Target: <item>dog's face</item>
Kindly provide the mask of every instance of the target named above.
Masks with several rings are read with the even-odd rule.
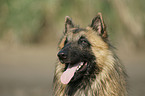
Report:
[[[70,32],[70,33],[66,35],[65,40],[65,41],[61,43],[64,43],[64,47],[59,51],[58,56],[60,61],[64,64],[65,64],[64,72],[61,78],[62,83],[66,84],[70,82],[70,81],[72,82],[76,80],[81,78],[81,77],[89,75],[90,74],[86,74],[90,71],[93,71],[91,70],[94,65],[91,65],[95,59],[94,56],[91,51],[91,45],[89,41],[87,39],[84,33],[87,31],[85,30],[81,31],[76,32],[78,33]],[[73,29],[75,30],[71,30],[73,31],[77,31],[79,29]]]
[[[89,36],[95,33],[98,39],[99,40],[107,37],[107,34],[105,32],[105,28],[104,28],[102,20],[100,16],[102,15],[99,15],[93,19],[91,26],[86,28],[86,29],[79,28],[74,26],[70,18],[68,17],[66,17],[65,26],[65,31],[63,39],[60,41],[60,45],[59,46],[60,50],[57,55],[61,63],[65,65],[63,72],[61,76],[61,81],[63,84],[67,84],[73,82],[77,82],[83,79],[87,79],[90,75],[93,79],[94,76],[93,75],[95,71],[95,74],[99,73],[100,69],[101,70],[97,64],[96,59],[97,59],[95,55],[94,55],[92,51],[93,51],[92,46],[93,46],[93,42]],[[101,42],[103,42],[102,40]],[[97,73],[96,71],[97,69]]]

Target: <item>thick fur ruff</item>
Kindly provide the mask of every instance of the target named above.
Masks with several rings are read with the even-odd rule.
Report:
[[[58,61],[57,65],[56,63],[56,68],[54,76],[54,96],[127,96],[127,88],[126,90],[127,82],[126,84],[127,79],[127,75],[124,67],[120,62],[114,51],[115,48],[109,43],[108,36],[106,31],[106,27],[103,21],[101,13],[97,13],[99,14],[92,20],[92,24],[86,28],[85,29],[79,28],[74,26],[70,18],[71,17],[66,17],[65,24],[64,36],[63,37],[60,41],[59,45],[59,49],[60,51],[64,50],[69,52],[67,56],[67,58],[71,58],[71,61],[70,59],[66,61],[62,60],[63,62]],[[82,60],[86,61],[89,67],[88,67],[83,71],[83,75],[79,73],[75,73],[81,76],[79,78],[74,75],[75,81],[71,80],[68,84],[62,84],[61,79],[60,81],[61,76],[65,70],[67,62],[68,61],[72,62],[77,60],[84,61]],[[85,44],[83,40],[83,44],[78,43],[81,37],[85,38]],[[78,57],[75,55],[73,55],[73,60],[71,56],[71,54],[76,52],[78,56]],[[76,60],[75,57],[76,56],[76,58],[82,58]]]

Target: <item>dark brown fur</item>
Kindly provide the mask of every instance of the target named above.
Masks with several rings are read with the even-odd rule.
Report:
[[[127,77],[124,66],[120,63],[114,51],[114,47],[111,46],[109,42],[105,24],[104,24],[101,13],[97,13],[99,14],[92,20],[92,24],[88,27],[84,29],[82,28],[75,27],[70,17],[66,17],[65,22],[65,26],[64,35],[59,44],[59,47],[60,51],[64,50],[68,52],[69,52],[67,61],[63,60],[61,61],[63,62],[58,62],[56,66],[56,69],[54,79],[54,96],[127,96],[127,92],[126,87],[127,83],[126,82],[126,77]],[[66,85],[61,83],[60,78],[62,74],[65,69],[66,65],[68,62],[72,64],[74,64],[78,59],[75,58],[79,58],[79,60],[83,60],[87,61],[88,62],[88,66],[86,70],[85,70],[83,74],[82,73],[78,79],[76,76],[76,80],[72,81],[67,84]],[[81,42],[81,44],[78,43],[81,37],[85,38],[86,41]]]

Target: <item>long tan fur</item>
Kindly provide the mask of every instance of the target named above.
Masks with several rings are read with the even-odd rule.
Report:
[[[97,65],[100,69],[101,70],[99,74],[96,74],[96,79],[90,82],[84,90],[80,89],[78,89],[74,95],[75,96],[127,96],[127,92],[126,87],[127,86],[126,79],[127,75],[126,75],[124,66],[119,62],[119,60],[115,54],[112,47],[108,42],[104,42],[100,36],[90,27],[87,27],[87,32],[80,32],[79,35],[83,35],[86,36],[86,37],[91,44],[92,45],[91,47],[92,51],[97,59],[96,58],[96,63]],[[65,93],[65,89],[67,85],[62,84],[60,80],[60,77],[64,68],[64,65],[59,62],[58,64],[57,62],[56,68],[54,80],[54,96],[67,96]],[[64,46],[63,44],[65,40],[65,35],[59,46],[60,50]]]

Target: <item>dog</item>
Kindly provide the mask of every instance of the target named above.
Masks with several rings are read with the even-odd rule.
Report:
[[[54,84],[54,96],[127,96],[127,75],[124,67],[120,62],[114,51],[115,47],[112,46],[109,41],[105,23],[104,23],[101,12],[100,14],[99,12],[93,19],[91,23],[92,24],[85,28],[80,28],[73,23],[71,18],[67,16],[66,16],[65,20],[65,24],[64,33],[62,38],[59,43],[59,51],[57,55],[59,60],[56,66],[53,86]]]

